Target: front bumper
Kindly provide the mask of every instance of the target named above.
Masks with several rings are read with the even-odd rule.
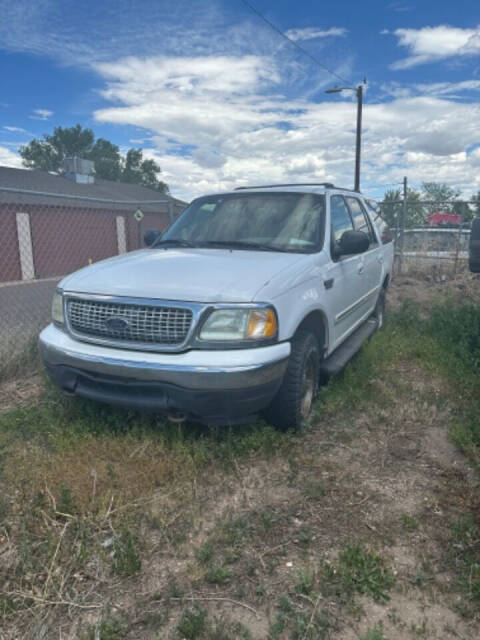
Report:
[[[259,348],[232,350],[194,350],[183,353],[153,353],[111,348],[74,340],[67,333],[50,324],[39,336],[39,348],[47,371],[54,383],[70,393],[120,406],[169,412],[176,410],[185,411],[190,417],[209,422],[232,422],[255,415],[269,404],[281,384],[290,352],[289,342]]]

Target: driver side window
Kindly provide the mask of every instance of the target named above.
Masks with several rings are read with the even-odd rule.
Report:
[[[344,232],[350,230],[354,230],[353,222],[350,213],[343,196],[339,195],[332,195],[330,199],[331,234],[331,253],[333,260],[335,255],[334,247],[339,241]]]

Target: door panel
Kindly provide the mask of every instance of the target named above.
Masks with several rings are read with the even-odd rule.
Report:
[[[369,250],[360,256],[363,265],[363,269],[365,286],[365,298],[359,309],[359,318],[363,317],[373,311],[375,306],[381,281],[383,254],[379,247],[377,238],[370,220],[360,200],[354,197],[345,197],[351,213],[355,229],[365,233],[369,236],[370,242]]]
[[[330,346],[330,352],[339,345],[358,324],[364,314],[365,303],[364,298],[367,291],[367,286],[365,278],[365,264],[363,255],[346,256],[336,259],[334,250],[335,244],[346,230],[354,229],[353,221],[343,195],[333,194],[330,198],[330,251],[332,259],[325,272],[324,284],[334,281],[325,292],[326,305],[332,310],[333,324],[331,333],[334,342]]]

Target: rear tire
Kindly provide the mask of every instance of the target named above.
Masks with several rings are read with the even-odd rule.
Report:
[[[308,421],[318,388],[320,357],[319,347],[317,339],[311,331],[301,330],[293,337],[291,344],[291,352],[287,368],[281,386],[266,412],[266,418],[275,427],[283,431],[290,429],[297,430]]]

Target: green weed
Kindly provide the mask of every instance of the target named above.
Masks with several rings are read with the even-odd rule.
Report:
[[[177,630],[181,637],[187,640],[195,640],[204,638],[207,629],[208,621],[208,614],[205,609],[198,607],[193,607],[185,610],[182,614],[177,626]]]
[[[325,495],[326,491],[323,485],[316,482],[308,482],[303,489],[305,496],[313,500],[318,500],[322,499]]]
[[[370,596],[376,601],[384,601],[389,599],[388,593],[395,581],[393,573],[386,567],[383,559],[379,556],[365,550],[358,546],[348,546],[340,553],[337,568],[329,566],[324,567],[326,578],[334,587],[335,593],[342,601],[346,601],[356,593]]]
[[[215,584],[225,584],[229,582],[231,578],[232,574],[231,570],[229,568],[221,566],[214,566],[205,573],[205,580],[210,583]]]
[[[90,627],[84,637],[84,640],[122,640],[127,637],[128,631],[128,626],[124,620],[119,617],[111,616],[102,619],[98,625]]]
[[[277,613],[273,622],[270,626],[269,631],[268,640],[278,640],[285,637],[284,632],[288,630],[289,634],[288,637],[294,640],[323,640],[329,638],[331,632],[335,627],[326,613],[313,605],[314,609],[311,611],[297,605],[287,596],[283,595],[279,599],[277,603]]]
[[[123,528],[120,533],[116,538],[114,542],[114,552],[113,569],[116,574],[126,577],[133,575],[141,569],[141,561],[138,547],[139,543],[137,535],[133,533],[127,528]]]
[[[213,556],[213,544],[211,541],[207,540],[203,545],[194,551],[195,556],[199,563],[204,564],[208,564],[211,560]]]
[[[307,571],[298,571],[297,579],[295,587],[295,591],[300,594],[309,595],[312,593],[314,585],[315,580],[315,576],[313,572]]]
[[[461,610],[465,615],[469,616],[480,613],[480,549],[479,545],[480,535],[480,527],[474,515],[468,514],[460,519],[455,526],[448,553],[448,560],[451,567],[457,576],[458,584],[466,600]]]
[[[208,613],[205,609],[198,607],[194,607],[184,611],[177,625],[177,637],[183,640],[252,640],[252,636],[248,629],[241,623],[236,621],[233,622],[225,618],[215,618],[212,623],[208,617]]]
[[[385,640],[385,637],[383,633],[383,625],[377,625],[358,638],[358,640]]]
[[[402,526],[404,530],[408,532],[412,532],[418,529],[419,525],[419,522],[417,518],[413,516],[406,514],[402,514],[401,519]]]

